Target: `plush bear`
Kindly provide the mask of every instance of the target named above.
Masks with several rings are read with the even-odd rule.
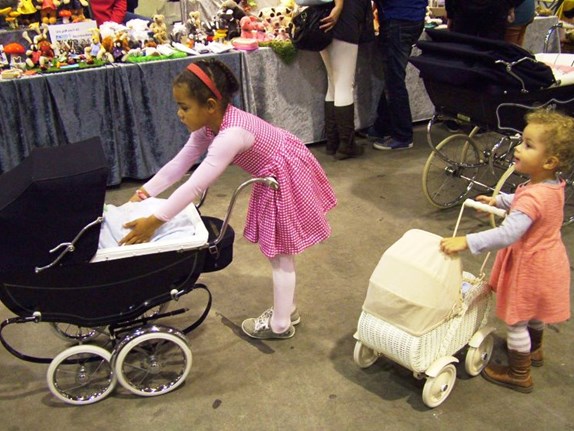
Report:
[[[167,30],[167,26],[165,23],[165,19],[164,15],[158,14],[152,16],[152,20],[149,25],[149,29],[153,35],[154,40],[159,44],[163,44],[169,42]]]

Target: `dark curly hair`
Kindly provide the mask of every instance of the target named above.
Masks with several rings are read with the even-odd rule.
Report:
[[[222,96],[221,102],[224,108],[229,104],[233,96],[240,88],[239,82],[231,70],[222,62],[218,60],[201,60],[194,63],[205,73],[206,73]],[[186,69],[177,76],[174,80],[173,85],[185,85],[189,92],[190,96],[201,104],[206,104],[209,98],[214,98],[214,94],[203,82],[203,81],[192,72]]]

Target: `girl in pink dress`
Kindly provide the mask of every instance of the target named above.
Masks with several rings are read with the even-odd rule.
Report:
[[[282,339],[292,337],[300,318],[294,302],[295,282],[295,254],[328,238],[332,233],[325,214],[336,205],[336,198],[322,167],[304,144],[293,135],[231,105],[231,97],[239,88],[239,83],[231,71],[220,61],[199,61],[189,65],[186,70],[176,77],[173,84],[173,96],[178,106],[178,116],[191,133],[187,142],[177,155],[135,193],[131,200],[136,201],[157,195],[183,177],[205,153],[204,158],[187,181],[174,191],[161,208],[152,216],[135,220],[124,226],[132,229],[119,243],[124,244],[147,242],[157,228],[177,214],[197,198],[233,163],[255,177],[274,176],[280,185],[276,191],[260,183],[254,185],[249,204],[244,235],[247,240],[258,244],[263,254],[269,258],[273,275],[274,305],[259,317],[245,320],[242,325],[243,331],[250,337],[262,339]]]
[[[545,324],[562,322],[570,318],[570,265],[566,250],[561,238],[565,182],[557,177],[557,172],[567,170],[574,162],[574,118],[555,112],[537,111],[526,115],[527,125],[523,133],[523,142],[515,148],[515,170],[529,177],[529,182],[520,185],[514,195],[499,196],[495,198],[479,196],[478,201],[510,210],[501,227],[463,237],[446,238],[441,241],[441,250],[448,254],[468,249],[473,253],[499,249],[491,274],[490,283],[496,294],[496,315],[507,324],[508,367],[491,363],[482,372],[483,377],[492,382],[525,393],[531,392],[533,388],[530,366],[542,366],[542,335]]]

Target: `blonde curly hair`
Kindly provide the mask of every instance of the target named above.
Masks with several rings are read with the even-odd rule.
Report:
[[[545,130],[543,137],[547,148],[547,155],[556,157],[559,161],[557,170],[564,172],[571,168],[574,163],[574,118],[563,113],[556,111],[545,110],[541,109],[528,113],[525,118],[527,124],[534,124],[543,126]]]

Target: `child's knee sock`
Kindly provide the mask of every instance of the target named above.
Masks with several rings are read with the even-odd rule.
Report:
[[[294,308],[294,296],[296,281],[294,255],[278,255],[270,259],[272,267],[273,273],[274,312],[271,321],[271,329],[276,333],[282,333],[286,331],[291,324],[291,320],[290,315]]]
[[[512,350],[523,353],[530,353],[531,343],[530,336],[528,331],[526,322],[521,322],[514,325],[507,325],[507,342],[508,350]]]

